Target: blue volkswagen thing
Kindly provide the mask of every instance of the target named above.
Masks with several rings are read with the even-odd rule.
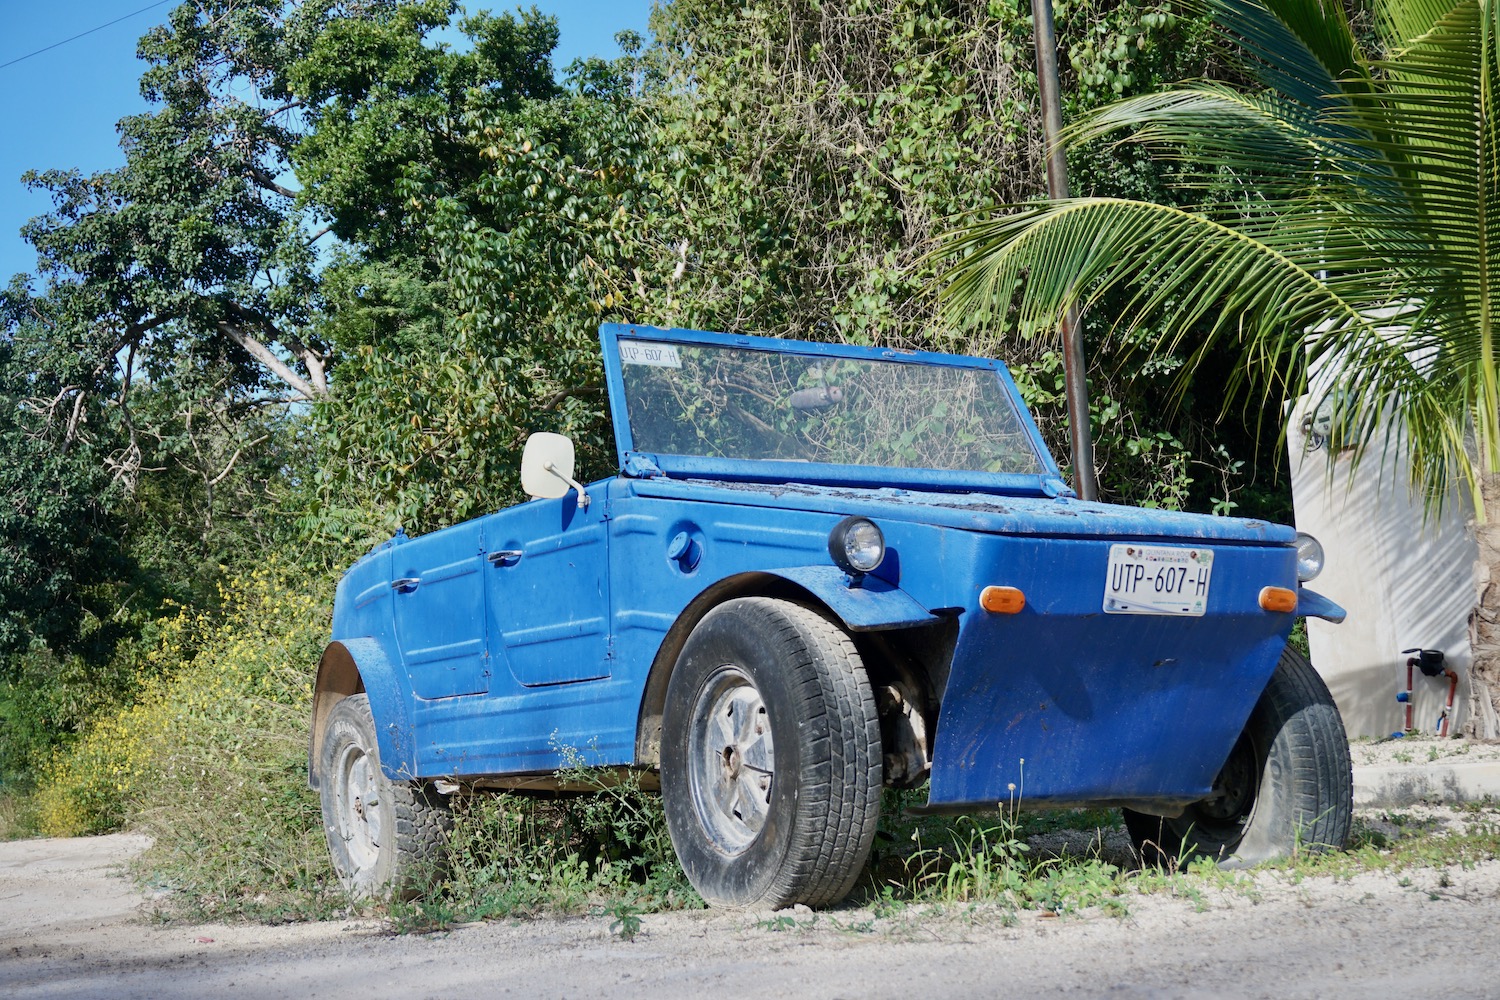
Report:
[[[530,502],[416,538],[398,535],[351,566],[338,585],[332,636],[316,677],[309,765],[336,870],[356,894],[409,893],[445,843],[450,796],[483,788],[552,789],[570,753],[595,766],[658,774],[672,841],[689,879],[711,904],[767,907],[834,904],[850,891],[870,854],[883,786],[929,786],[927,810],[974,812],[1017,800],[1022,806],[1118,806],[1145,861],[1196,855],[1249,864],[1301,847],[1343,846],[1351,825],[1350,760],[1341,721],[1324,684],[1286,639],[1298,614],[1342,620],[1343,610],[1302,586],[1322,568],[1317,542],[1274,523],[1081,502],[1064,482],[1003,364],[990,359],[609,324],[600,333],[621,471],[602,482],[576,483],[571,441],[545,432],[529,438],[519,474]]]

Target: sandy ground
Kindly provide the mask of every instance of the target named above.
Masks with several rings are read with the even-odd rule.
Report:
[[[1500,864],[1363,876],[1346,881],[1258,876],[1254,892],[1220,891],[1198,900],[1168,896],[1129,897],[1124,918],[1093,911],[1060,918],[1023,913],[1016,923],[994,908],[907,909],[891,917],[855,909],[770,915],[725,912],[648,915],[632,943],[611,936],[609,917],[493,922],[430,935],[395,936],[370,922],[287,925],[164,925],[150,920],[149,906],[120,873],[120,864],[144,846],[141,837],[117,835],[75,840],[0,843],[0,996],[20,998],[387,997],[833,998],[1047,996],[1099,998],[1500,997]]]
[[[1351,762],[1355,767],[1400,765],[1420,767],[1425,764],[1452,765],[1456,764],[1500,761],[1500,741],[1485,741],[1456,738],[1442,738],[1426,734],[1413,734],[1400,739],[1362,740],[1351,741]]]

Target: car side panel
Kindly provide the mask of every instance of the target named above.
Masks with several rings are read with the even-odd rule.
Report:
[[[424,776],[509,774],[553,771],[578,759],[591,764],[629,763],[634,751],[634,723],[639,694],[630,677],[614,678],[609,640],[607,497],[611,481],[589,486],[590,506],[579,510],[575,496],[529,502],[480,519],[485,550],[479,579],[485,592],[490,682],[487,692],[470,697],[416,700],[413,710],[419,772]]]
[[[348,569],[337,583],[331,637],[336,640],[369,637],[378,641],[395,664],[400,662],[393,629],[393,593],[390,587],[390,546],[386,545],[365,556]]]
[[[573,583],[552,594],[549,606],[560,607],[558,622],[592,620],[600,595],[608,601],[609,643],[595,646],[587,628],[561,634],[564,641],[577,638],[579,654],[555,665],[557,672],[592,678],[562,683],[524,683],[546,677],[538,663],[512,672],[512,678],[502,685],[498,668],[489,693],[482,697],[416,701],[414,710],[420,768],[425,775],[466,775],[547,772],[576,761],[594,765],[627,765],[634,762],[637,720],[646,680],[663,638],[689,602],[717,581],[744,572],[764,572],[771,559],[792,568],[827,564],[827,533],[838,518],[826,513],[636,497],[629,480],[617,479],[591,486],[593,520],[578,520],[580,526],[602,525],[607,533],[609,581],[603,585]],[[487,545],[507,552],[525,544],[519,523],[514,532],[486,527]],[[547,540],[540,551],[563,553],[570,549]],[[516,647],[507,647],[505,655],[515,659]],[[505,581],[504,566],[492,578]],[[494,516],[502,519],[525,507]],[[900,607],[910,612],[909,598]]]
[[[492,658],[505,664],[514,683],[526,688],[609,677],[608,564],[604,503],[591,501],[589,507],[579,508],[574,494],[560,499],[535,500],[484,518],[487,564],[485,571]]]
[[[395,632],[414,696],[423,700],[481,693],[488,687],[490,673],[486,656],[482,546],[480,521],[469,521],[394,545],[390,551]]]
[[[823,566],[843,577],[828,564],[827,535],[837,516],[790,509],[774,510],[728,503],[706,503],[637,496],[622,490],[611,519],[612,564],[614,571],[614,635],[618,675],[631,677],[643,691],[646,677],[668,631],[691,601],[722,579],[749,572],[777,573],[777,567]]]

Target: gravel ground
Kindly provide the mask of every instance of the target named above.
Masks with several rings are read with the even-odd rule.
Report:
[[[274,926],[164,924],[150,920],[149,906],[120,873],[120,865],[144,847],[143,837],[116,836],[0,843],[0,996],[22,998],[373,997],[672,997],[924,998],[1045,995],[1095,998],[1267,998],[1399,996],[1496,997],[1494,954],[1500,954],[1500,862],[1335,880],[1262,873],[1235,886],[1182,895],[1126,896],[1124,917],[1093,910],[1061,917],[982,906],[912,907],[879,918],[869,909],[768,913],[708,912],[647,915],[634,941],[616,939],[607,916],[491,922],[436,934],[395,936],[378,922],[362,921]],[[1372,826],[1416,819],[1440,825],[1500,819],[1500,811],[1466,816],[1446,807],[1415,807],[1399,816],[1374,811],[1361,817]],[[1062,833],[1036,839],[1037,852],[1089,845],[1089,833]],[[1119,838],[1105,838],[1104,858],[1129,851]]]

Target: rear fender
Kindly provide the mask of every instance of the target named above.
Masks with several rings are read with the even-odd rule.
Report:
[[[314,690],[309,748],[309,785],[316,790],[320,785],[318,763],[328,715],[339,700],[360,693],[366,693],[376,725],[377,744],[383,772],[394,780],[406,780],[415,774],[415,758],[411,727],[411,713],[404,692],[404,676],[400,676],[379,643],[373,638],[334,640],[326,649],[320,661]]]

